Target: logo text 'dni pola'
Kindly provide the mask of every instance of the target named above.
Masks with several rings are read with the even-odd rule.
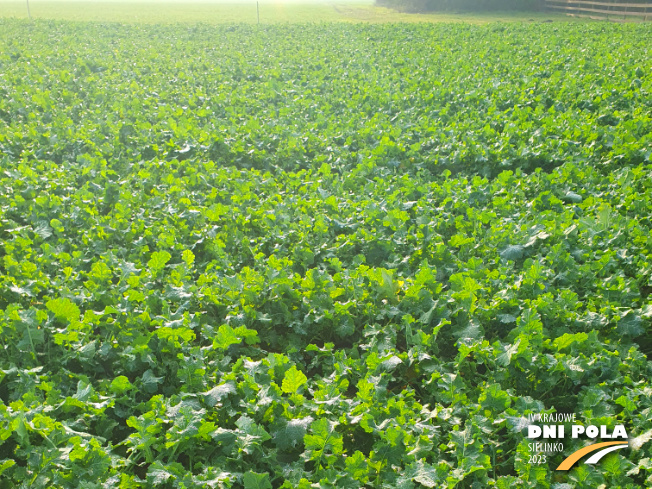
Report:
[[[545,423],[540,425],[532,424],[528,425],[528,438],[535,440],[563,440],[569,435],[571,439],[586,438],[593,440],[600,439],[600,441],[582,448],[569,455],[557,468],[558,471],[567,471],[577,462],[586,455],[593,454],[584,462],[588,464],[594,464],[598,462],[607,454],[628,446],[628,436],[624,425],[617,425],[612,429],[605,425],[594,425],[584,426],[577,423],[575,414],[559,413],[541,414],[530,415],[530,421],[534,423]],[[546,449],[549,445],[553,451],[563,451],[563,443],[530,443],[530,450]],[[558,423],[572,423],[569,428],[563,424]]]

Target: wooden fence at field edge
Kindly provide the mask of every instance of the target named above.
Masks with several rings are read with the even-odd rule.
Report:
[[[566,0],[545,0],[545,4],[548,9],[553,11],[565,13],[572,16],[583,17],[621,22],[644,21],[652,20],[652,3],[629,3],[617,1]]]

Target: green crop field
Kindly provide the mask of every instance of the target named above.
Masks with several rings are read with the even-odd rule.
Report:
[[[639,488],[652,486],[652,160],[652,27],[589,23],[393,24],[156,25],[0,19],[0,489],[29,488],[458,488]],[[629,445],[594,464],[579,462],[569,471],[554,470],[569,454],[602,438],[529,439],[535,416],[571,412],[579,425],[626,429]],[[533,441],[563,442],[563,450],[537,450]]]

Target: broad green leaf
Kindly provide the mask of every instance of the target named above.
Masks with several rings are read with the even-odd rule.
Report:
[[[580,343],[585,342],[588,338],[588,334],[583,332],[582,333],[570,334],[567,333],[559,337],[554,340],[553,344],[559,351],[569,347],[570,346],[575,343]]]
[[[71,461],[82,460],[86,457],[87,451],[82,445],[76,445],[71,451],[68,455],[68,456]]]
[[[637,406],[635,402],[623,395],[616,399],[614,402],[622,406],[626,409],[632,412],[636,410]]]
[[[617,323],[617,329],[619,333],[625,336],[634,337],[642,335],[645,331],[642,318],[637,314],[632,311],[628,311]]]
[[[155,487],[163,484],[170,479],[174,479],[175,477],[173,473],[168,468],[158,461],[157,461],[149,467],[147,474],[147,481]]]
[[[511,399],[508,393],[501,389],[500,384],[491,384],[483,389],[478,399],[478,400],[482,406],[489,409],[494,412],[500,413],[511,405]]]
[[[602,469],[613,476],[620,474],[622,470],[621,457],[618,453],[607,455],[600,463]]]
[[[273,433],[274,442],[281,450],[287,450],[291,448],[295,448],[298,444],[303,442],[304,435],[306,434],[308,428],[313,421],[311,415],[304,418],[296,418],[288,421],[283,428]]]
[[[165,266],[171,258],[171,254],[166,251],[158,251],[153,253],[150,259],[147,264],[149,269],[156,272],[164,268]]]
[[[293,365],[291,368],[286,371],[283,379],[281,388],[283,392],[292,394],[297,393],[300,388],[307,382],[307,377]]]
[[[189,250],[184,250],[182,254],[182,258],[184,262],[185,262],[188,267],[192,266],[195,260],[195,256],[193,252]]]
[[[417,465],[417,470],[413,477],[414,481],[426,487],[431,488],[437,487],[440,482],[440,477],[438,476],[436,468],[433,467],[426,463],[419,461]]]
[[[120,394],[132,388],[133,386],[126,376],[121,375],[115,378],[111,383],[110,388],[112,392]]]
[[[226,382],[226,383],[218,385],[214,387],[208,391],[203,393],[208,404],[211,405],[215,405],[219,403],[221,399],[227,396],[236,392],[236,386],[231,382]]]
[[[56,317],[60,319],[65,319],[71,321],[75,320],[79,320],[80,316],[80,311],[79,307],[67,298],[56,298],[58,299],[51,300],[46,303],[46,307],[55,314]]]
[[[175,341],[180,341],[189,342],[195,340],[195,334],[193,330],[189,328],[183,327],[173,328],[165,326],[157,329],[155,333],[159,338]]]
[[[251,471],[247,471],[243,477],[244,489],[272,489],[272,485],[269,479],[269,474],[265,473],[258,473]]]
[[[652,428],[630,440],[630,446],[632,450],[636,451],[649,442],[652,438]]]
[[[582,196],[574,192],[570,191],[567,191],[561,199],[567,202],[577,203],[581,203],[583,199]]]
[[[310,460],[320,459],[326,452],[336,455],[341,454],[343,450],[343,444],[342,435],[335,431],[336,423],[332,422],[325,418],[322,418],[315,421],[311,424],[311,430],[312,434],[306,434],[304,437],[305,448],[310,452]]]
[[[353,455],[350,456],[345,459],[346,467],[347,472],[356,480],[364,483],[367,478],[367,474],[369,473],[369,469],[366,458],[362,452],[356,450]]]
[[[236,335],[234,330],[228,325],[221,325],[218,329],[217,333],[213,341],[213,347],[224,350],[228,349],[230,345],[235,344],[239,344],[242,340]]]
[[[525,250],[523,246],[519,245],[510,245],[500,252],[500,256],[505,260],[509,260],[513,261],[521,259],[523,257]]]
[[[0,475],[8,469],[16,464],[17,463],[13,460],[9,459],[5,459],[1,461],[0,466]]]
[[[47,222],[43,221],[40,221],[34,229],[34,233],[41,237],[43,239],[49,238],[52,234],[52,229]]]
[[[142,377],[142,383],[145,390],[150,393],[155,393],[158,389],[158,385],[163,382],[164,377],[156,377],[150,368],[149,370],[145,371]]]

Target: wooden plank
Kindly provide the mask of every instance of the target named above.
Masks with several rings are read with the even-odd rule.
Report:
[[[617,15],[628,16],[633,16],[640,17],[646,14],[643,12],[630,12],[610,10],[598,9],[594,9],[583,7],[553,7],[556,8],[565,10],[597,13],[601,13],[606,15],[619,16]]]
[[[568,16],[582,18],[586,18],[594,20],[598,20],[614,22],[621,23],[641,23],[646,22],[642,19],[613,19],[602,16],[589,15],[585,14],[567,13]]]
[[[618,22],[639,22],[651,20],[652,14],[652,3],[621,3],[617,1],[609,2],[599,0],[595,1],[587,0],[545,0],[546,7],[554,11],[560,11],[570,16],[585,17],[600,20],[608,20]],[[614,8],[623,8],[626,10],[611,10]],[[621,17],[620,20],[613,18],[617,16]],[[611,7],[610,9],[600,8],[598,7]],[[601,14],[597,17],[595,14]]]
[[[575,1],[571,0],[546,0],[546,3],[561,3],[566,5],[569,4],[583,4],[595,6],[612,6],[616,7],[639,8],[652,8],[652,3],[646,3],[648,4],[640,3],[625,3],[603,2],[595,1],[597,2],[579,0]]]
[[[611,10],[599,9],[595,9],[584,7],[563,6],[559,6],[551,5],[550,7],[555,9],[559,9],[569,11],[580,11],[585,12],[600,13],[608,15],[636,16],[638,17],[647,15],[645,12],[632,12]],[[577,3],[576,1],[572,3]]]

